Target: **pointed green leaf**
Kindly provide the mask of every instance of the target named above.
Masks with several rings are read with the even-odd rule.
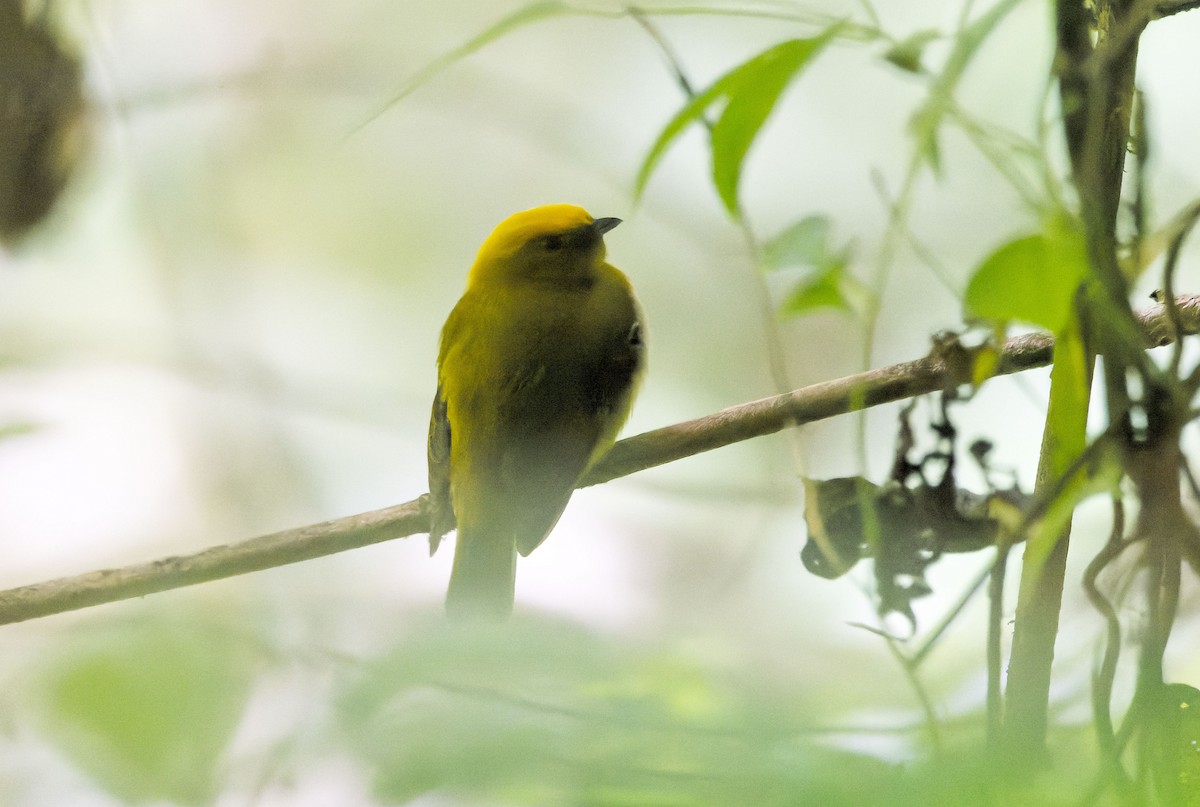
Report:
[[[946,108],[945,104],[935,104],[931,99],[915,111],[909,123],[909,128],[913,136],[916,154],[931,168],[935,175],[941,175],[941,152],[939,136],[939,128]]]
[[[737,187],[742,162],[751,144],[786,86],[828,42],[839,28],[835,25],[815,38],[790,40],[768,49],[722,76],[703,92],[690,99],[662,130],[640,167],[634,184],[635,196],[641,196],[650,176],[669,146],[689,124],[702,120],[713,105],[724,102],[725,106],[712,129],[713,178],[722,200],[731,212],[737,209]]]
[[[712,134],[713,179],[721,199],[731,214],[739,208],[738,189],[742,165],[747,152],[787,86],[831,39],[835,29],[831,28],[816,38],[791,40],[774,47],[739,68],[739,75],[725,109],[713,127]]]
[[[907,72],[918,73],[922,70],[921,60],[925,47],[931,42],[939,39],[942,35],[938,29],[926,29],[914,33],[903,40],[896,43],[884,53],[884,58],[889,62]]]
[[[827,216],[813,215],[797,221],[763,246],[763,254],[764,268],[771,270],[791,266],[822,266],[828,261],[828,245],[831,222]]]
[[[823,274],[797,287],[786,300],[781,308],[781,312],[787,315],[800,315],[821,308],[835,308],[849,310],[849,305],[841,293],[840,282],[842,273],[840,267]]]
[[[701,119],[711,104],[725,92],[726,77],[719,80],[706,90],[690,99],[665,127],[648,153],[639,170],[634,186],[634,197],[640,197],[651,174],[669,146],[688,125]]]
[[[869,289],[846,270],[845,261],[838,261],[829,265],[825,269],[797,285],[781,307],[781,314],[793,316],[803,315],[821,308],[836,308],[855,314],[861,314],[866,308],[871,296]]]
[[[765,270],[776,271],[788,268],[805,268],[809,270],[795,286],[780,308],[783,315],[801,315],[819,308],[833,307],[861,314],[869,304],[871,293],[865,286],[846,270],[852,254],[852,245],[848,244],[835,249],[831,245],[832,222],[827,216],[813,215],[797,221],[765,244],[762,249],[762,263]]]
[[[1089,271],[1083,235],[1077,228],[1060,221],[1049,223],[1042,233],[1013,240],[999,248],[981,263],[970,280],[966,293],[966,305],[972,316],[999,321],[1019,321],[1042,326],[1054,333],[1060,333],[1071,319],[1075,292]]]

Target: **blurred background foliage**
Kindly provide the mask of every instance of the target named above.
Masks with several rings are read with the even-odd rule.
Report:
[[[0,587],[165,556],[409,500],[425,490],[424,444],[437,335],[481,239],[508,212],[565,200],[626,221],[609,239],[610,257],[634,280],[649,320],[650,371],[629,434],[779,391],[926,354],[931,332],[958,326],[970,271],[1005,242],[1038,229],[1065,161],[1043,101],[1051,55],[1051,20],[1045,3],[647,3],[638,18],[616,3],[526,5],[520,2],[131,0],[0,1],[0,89],[5,97],[0,196],[36,184],[49,214],[36,225],[0,209]],[[976,596],[917,665],[898,663],[960,599],[988,558],[956,556],[929,572],[933,594],[917,602],[917,636],[891,644],[878,634],[869,570],[830,582],[804,572],[801,478],[885,473],[893,450],[897,411],[887,408],[675,463],[578,494],[550,541],[519,566],[517,618],[487,632],[450,627],[439,617],[450,552],[429,559],[422,539],[398,541],[290,567],[5,628],[0,636],[0,802],[17,805],[208,804],[966,804],[984,798],[982,627],[987,603]],[[1183,14],[1145,34],[1139,80],[1152,104],[1154,210],[1175,211],[1200,187],[1192,82],[1200,15]],[[785,40],[811,39],[841,20],[835,35],[775,98],[748,104],[722,137],[739,149],[749,120],[765,124],[734,172],[712,164],[701,117],[719,125],[722,108],[697,105],[633,199],[639,168],[686,101],[662,43],[699,92]],[[1044,373],[991,383],[956,416],[961,434],[995,441],[994,463],[1031,487],[1045,399]],[[1087,686],[1102,627],[1077,589],[1068,590],[1056,666],[1054,754],[1089,761]],[[1030,776],[1026,804],[1076,804],[1096,773],[1090,761],[1072,775]],[[1177,644],[1195,644],[1197,591],[1185,585]],[[1195,654],[1174,653],[1176,679],[1200,680]],[[1076,528],[1101,540],[1108,525],[1085,507]],[[1180,274],[1179,288],[1194,287],[1194,247]]]

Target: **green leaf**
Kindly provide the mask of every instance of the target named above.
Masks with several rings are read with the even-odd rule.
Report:
[[[636,198],[641,195],[650,176],[669,146],[687,126],[696,121],[702,119],[709,106],[726,91],[725,83],[729,77],[725,76],[706,90],[690,99],[665,127],[648,153],[636,176],[634,192]]]
[[[1054,333],[1060,333],[1072,319],[1075,292],[1090,270],[1083,235],[1078,228],[1061,219],[1055,219],[1049,223],[1042,233],[1013,240],[1000,247],[981,263],[970,280],[966,293],[966,304],[971,316],[998,321],[1014,320],[1042,326]]]
[[[802,285],[795,289],[782,306],[782,312],[791,315],[799,315],[816,309],[829,307],[843,309],[847,309],[848,305],[841,294],[838,276],[841,272],[830,272],[819,277],[813,282]]]
[[[823,272],[812,277],[797,285],[781,307],[782,314],[795,316],[805,314],[820,308],[835,308],[858,314],[862,313],[870,299],[870,290],[845,270],[845,264],[840,262],[830,266]]]
[[[940,175],[941,169],[941,151],[939,135],[939,128],[946,109],[946,104],[935,104],[931,99],[916,110],[910,120],[909,127],[913,135],[916,154],[929,165],[935,174]]]
[[[391,651],[361,667],[337,701],[335,715],[349,754],[363,765],[379,801],[392,805],[434,800],[458,803],[580,805],[878,804],[897,785],[893,767],[870,758],[833,751],[805,737],[803,728],[823,720],[803,694],[771,683],[728,675],[728,665],[688,650],[624,643],[559,621],[517,618],[503,625],[472,626],[430,622],[422,631],[410,628]]]
[[[839,26],[833,26],[815,38],[788,40],[761,53],[717,79],[710,87],[694,97],[669,121],[647,154],[635,181],[635,196],[640,196],[651,174],[670,145],[687,126],[703,119],[713,105],[724,102],[725,106],[711,129],[711,143],[714,183],[725,206],[732,214],[738,207],[737,193],[742,164],[752,143],[786,87],[833,37]]]
[[[31,421],[18,421],[6,424],[0,426],[0,440],[32,433],[42,428],[42,424]]]
[[[38,698],[45,736],[111,794],[125,802],[209,803],[218,791],[217,762],[240,720],[257,664],[246,647],[211,625],[157,619],[152,621],[138,620],[72,637],[72,644],[40,673]]]
[[[947,111],[953,108],[955,90],[980,47],[1004,18],[1019,4],[1022,0],[998,0],[995,5],[957,33],[953,47],[941,71],[932,82],[927,100],[914,114],[910,122],[910,126],[916,145],[917,154],[927,162],[936,173],[940,171],[940,146],[938,137],[940,125]]]
[[[788,315],[801,315],[816,309],[832,307],[860,314],[869,302],[871,291],[846,270],[852,251],[849,244],[836,250],[830,247],[832,224],[827,216],[813,215],[796,222],[764,245],[762,251],[763,268],[772,271],[793,267],[806,267],[811,269],[796,285],[781,307],[781,313]]]
[[[728,211],[734,213],[739,208],[738,189],[742,165],[747,152],[786,87],[828,42],[834,31],[833,27],[817,38],[786,41],[739,67],[735,88],[724,111],[712,129],[713,178],[719,194]]]
[[[889,62],[907,72],[918,73],[922,71],[921,59],[925,48],[931,42],[941,38],[942,34],[938,29],[926,29],[914,33],[903,40],[896,43],[884,53],[884,58]]]
[[[792,266],[823,266],[829,261],[828,244],[832,225],[828,216],[814,215],[797,221],[763,246],[764,268],[769,270]]]

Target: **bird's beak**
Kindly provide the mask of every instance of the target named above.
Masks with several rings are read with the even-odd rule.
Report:
[[[613,229],[623,221],[621,219],[613,217],[606,217],[604,218],[595,219],[592,226],[595,232],[601,236]]]

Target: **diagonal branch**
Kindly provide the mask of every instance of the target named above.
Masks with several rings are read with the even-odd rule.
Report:
[[[403,504],[206,549],[196,553],[57,579],[0,592],[0,624],[8,624],[276,567],[428,531],[427,496]],[[730,444],[864,408],[914,397],[944,388],[954,377],[941,358],[928,357],[805,387],[788,393],[731,407],[698,419],[654,430],[620,441],[598,466],[581,482],[583,488]],[[1045,334],[1030,334],[1006,340],[997,374],[1009,374],[1047,365],[1053,356],[1053,338]],[[1155,305],[1138,314],[1148,348],[1174,342],[1175,329],[1164,305]],[[1176,299],[1177,321],[1186,335],[1200,333],[1200,296],[1183,296]]]

